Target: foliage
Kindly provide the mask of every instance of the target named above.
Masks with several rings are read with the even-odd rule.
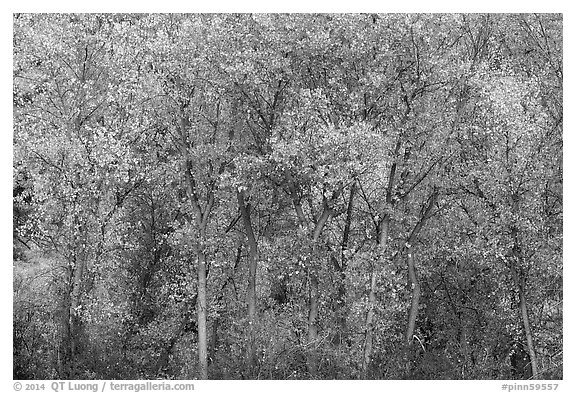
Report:
[[[282,14],[236,15],[14,14],[13,67],[14,147],[13,173],[14,251],[14,379],[194,379],[208,376],[215,379],[562,379],[562,127],[562,18],[558,15]],[[256,319],[249,314],[249,299],[256,294]]]

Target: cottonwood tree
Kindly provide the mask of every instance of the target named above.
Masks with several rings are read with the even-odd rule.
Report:
[[[85,19],[72,15],[36,16],[15,16],[21,46],[15,52],[14,88],[15,92],[15,162],[32,177],[34,186],[31,192],[35,212],[29,228],[37,244],[44,249],[53,252],[65,265],[64,280],[66,284],[61,311],[62,345],[58,353],[58,372],[60,376],[72,376],[74,365],[83,349],[84,334],[85,294],[90,284],[85,279],[97,270],[103,256],[114,240],[114,222],[120,213],[123,202],[141,181],[141,176],[133,169],[138,160],[129,146],[134,135],[129,131],[134,121],[126,113],[135,100],[134,90],[139,76],[135,73],[118,78],[126,69],[126,64],[118,52],[127,42],[115,29],[118,25],[114,17],[108,18],[97,15]]]

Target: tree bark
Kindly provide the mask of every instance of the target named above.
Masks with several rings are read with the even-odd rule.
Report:
[[[373,331],[374,310],[376,303],[376,292],[377,274],[379,266],[373,262],[370,280],[370,287],[368,299],[369,301],[365,326],[366,324],[365,341],[362,368],[364,379],[367,375],[373,348]],[[390,223],[390,217],[386,214],[381,220],[379,224],[378,251],[378,255],[376,259],[379,265],[381,264],[385,257]]]
[[[528,351],[530,358],[531,367],[532,371],[532,377],[538,378],[539,374],[539,369],[537,361],[537,357],[535,349],[529,316],[524,289],[522,284],[519,291],[520,303],[520,309],[522,317],[524,330],[525,333]]]
[[[512,256],[510,263],[511,273],[519,293],[519,309],[521,316],[523,328],[525,335],[527,347],[531,365],[532,377],[537,378],[539,371],[537,358],[529,316],[525,289],[526,283],[526,279],[521,262],[524,260],[520,238],[520,231],[515,222],[510,228],[513,241]],[[512,211],[517,215],[519,211],[519,195],[516,194],[512,196]]]
[[[317,327],[318,305],[318,281],[317,270],[315,266],[312,266],[310,270],[310,297],[309,310],[308,333],[308,338],[309,344],[317,339]],[[331,215],[331,210],[326,206],[324,209],[320,218],[315,226],[312,239],[313,249],[313,257],[315,256],[317,249],[317,244],[319,240],[321,232]]]
[[[81,324],[80,309],[81,304],[82,288],[85,266],[85,253],[81,252],[75,251],[73,257],[73,264],[70,272],[68,292],[66,297],[64,315],[62,319],[63,325],[63,336],[62,355],[60,359],[60,372],[64,378],[72,378],[71,369],[75,362],[76,357],[80,351],[80,337],[82,328]],[[84,244],[78,235],[75,239],[78,247]]]
[[[352,214],[354,203],[354,196],[356,193],[356,182],[353,182],[350,191],[350,196],[346,210],[346,220],[344,224],[344,231],[342,235],[342,240],[340,254],[340,263],[339,265],[335,255],[330,256],[336,271],[337,277],[336,305],[334,311],[336,315],[336,321],[339,330],[335,338],[335,342],[341,345],[344,341],[347,335],[346,331],[348,330],[346,318],[346,277],[347,257],[346,252],[348,249],[348,240],[350,236],[350,228],[352,224]]]
[[[61,308],[60,323],[60,341],[57,354],[58,377],[62,379],[67,379],[70,377],[68,373],[70,364],[72,363],[71,358],[71,340],[72,340],[70,328],[70,315],[71,317],[70,296],[71,292],[69,290],[64,296],[64,300]]]
[[[214,202],[214,197],[213,192],[209,189],[204,210],[201,206],[196,191],[196,183],[192,173],[192,166],[191,161],[187,158],[184,162],[184,172],[187,184],[187,194],[193,208],[197,230],[196,239],[197,267],[197,278],[198,282],[196,312],[197,310],[198,341],[199,379],[208,379],[207,320],[207,276],[206,253],[205,245],[206,241],[206,230],[208,221]]]
[[[385,213],[378,223],[378,238],[377,240],[378,254],[376,258],[377,263],[372,263],[372,268],[370,278],[370,286],[368,298],[368,308],[365,325],[366,325],[364,348],[362,363],[362,373],[365,379],[367,376],[373,349],[373,328],[374,310],[376,302],[377,264],[381,264],[385,256],[386,249],[390,224],[390,218],[389,214]],[[385,202],[388,207],[393,208],[395,203],[393,196],[393,191],[396,178],[397,163],[396,159],[399,155],[400,149],[402,145],[402,138],[400,135],[396,141],[394,152],[394,160],[390,168],[386,190]],[[407,106],[401,124],[405,122],[410,111],[410,106]]]
[[[414,260],[412,246],[416,240],[429,217],[431,216],[432,209],[436,203],[439,194],[437,189],[435,188],[427,200],[424,211],[419,220],[411,232],[405,247],[407,251],[407,264],[409,277],[409,281],[411,285],[412,298],[408,318],[408,323],[406,328],[405,337],[407,344],[411,343],[413,339],[418,312],[421,293],[421,288]]]
[[[250,206],[246,205],[244,191],[237,191],[237,197],[238,203],[244,226],[249,247],[249,270],[247,294],[247,308],[249,324],[248,333],[248,340],[247,361],[249,369],[252,370],[255,368],[256,358],[255,335],[254,326],[257,310],[256,283],[257,261],[258,250],[257,245],[257,241],[253,230],[250,212]]]
[[[254,323],[256,315],[256,306],[257,302],[256,293],[256,282],[257,260],[257,255],[258,251],[257,246],[257,242],[253,230],[249,208],[246,204],[245,201],[244,191],[238,191],[237,194],[238,204],[243,221],[249,248],[249,271],[247,297],[248,316],[251,324]]]
[[[370,287],[368,299],[369,301],[368,310],[366,318],[366,322],[365,343],[364,349],[362,369],[364,378],[367,376],[371,358],[373,347],[373,329],[374,309],[376,302],[376,298],[375,294],[376,290],[377,276],[376,266],[372,266],[372,269],[370,279]]]
[[[350,194],[346,212],[345,224],[342,237],[340,257],[340,264],[333,253],[330,258],[334,267],[337,278],[337,289],[334,310],[336,317],[336,322],[339,330],[335,336],[332,343],[341,345],[343,343],[346,336],[347,327],[346,310],[346,278],[347,258],[346,251],[348,250],[348,246],[352,217],[354,198],[356,191],[356,182],[354,182],[351,187]]]
[[[409,278],[411,283],[412,289],[412,297],[411,304],[406,332],[405,337],[407,344],[410,345],[413,339],[419,304],[421,292],[420,284],[418,278],[414,260],[412,250],[408,249],[407,257],[408,265]]]
[[[309,305],[308,328],[308,342],[311,352],[308,359],[308,368],[311,375],[315,376],[318,370],[317,357],[313,352],[318,340],[318,328],[317,324],[318,314],[319,292],[319,287],[317,267],[315,265],[315,259],[317,251],[317,245],[319,241],[321,233],[332,213],[331,209],[325,203],[322,213],[315,226],[312,237],[312,257],[310,263],[312,264],[309,269],[309,286],[310,290]]]
[[[511,267],[513,279],[517,287],[519,295],[519,309],[522,321],[522,324],[525,335],[526,345],[530,359],[531,370],[532,372],[532,377],[537,378],[539,373],[539,369],[537,361],[537,357],[533,337],[529,315],[527,304],[525,289],[525,278],[519,274],[516,266],[514,266],[515,261],[511,261],[512,265]]]
[[[197,315],[198,337],[199,374],[199,379],[208,379],[207,337],[207,304],[206,299],[207,285],[206,262],[206,257],[203,245],[199,245],[198,250],[198,257],[197,274],[198,278],[197,301]]]
[[[354,201],[354,197],[356,192],[356,182],[354,182],[351,187],[349,200],[347,206],[345,224],[341,246],[341,252],[342,270],[345,270],[346,265],[346,261],[345,252],[348,248],[348,243],[351,225],[353,208]]]
[[[72,288],[70,300],[69,322],[70,342],[70,350],[71,362],[78,352],[78,342],[80,331],[80,323],[79,308],[81,303],[80,299],[81,293],[82,279],[84,272],[84,262],[83,258],[75,258],[75,265],[73,275]]]
[[[318,278],[315,269],[311,269],[310,274],[309,282],[310,288],[309,311],[308,324],[308,341],[309,345],[314,345],[317,339],[318,333],[317,323],[318,311]]]

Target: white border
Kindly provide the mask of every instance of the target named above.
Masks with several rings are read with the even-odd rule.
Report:
[[[8,10],[0,14],[0,41],[4,58],[0,93],[3,122],[0,161],[1,204],[2,250],[5,256],[2,261],[0,275],[0,289],[2,312],[0,349],[1,391],[12,392],[12,301],[11,226],[12,204],[10,187],[12,183],[12,16],[12,12],[560,12],[564,13],[564,56],[565,86],[564,107],[569,109],[565,112],[564,157],[565,178],[564,183],[564,236],[566,240],[564,246],[564,340],[564,381],[560,381],[559,391],[576,391],[574,373],[570,370],[576,370],[574,359],[574,308],[571,303],[574,298],[574,287],[571,280],[574,276],[574,248],[572,238],[575,206],[572,202],[574,179],[574,154],[573,111],[574,73],[575,69],[573,43],[575,20],[565,1],[538,1],[508,2],[493,0],[462,2],[439,0],[419,1],[334,1],[292,0],[283,2],[238,0],[189,2],[164,0],[152,2],[121,1],[69,2],[36,0],[1,4],[2,10],[7,6]],[[271,390],[284,391],[300,390],[305,391],[338,391],[359,390],[380,391],[384,389],[392,391],[485,392],[504,391],[500,388],[505,381],[219,381],[195,381],[196,391],[234,391],[267,392]],[[511,383],[530,383],[527,381],[511,381]]]

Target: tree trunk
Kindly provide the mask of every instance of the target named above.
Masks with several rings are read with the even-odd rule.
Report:
[[[197,268],[198,278],[197,301],[197,315],[198,337],[199,374],[199,379],[208,379],[207,341],[207,319],[206,315],[207,311],[206,295],[207,287],[206,262],[206,257],[201,244],[198,251],[198,264]]]
[[[408,262],[408,266],[409,278],[411,283],[412,289],[412,296],[411,305],[409,313],[408,323],[405,336],[406,341],[409,346],[413,339],[418,312],[418,310],[421,292],[420,284],[418,279],[413,256],[412,250],[408,249],[407,258]]]
[[[349,200],[347,205],[345,225],[343,235],[341,246],[341,252],[342,270],[345,270],[346,262],[345,252],[348,248],[348,243],[351,225],[352,220],[353,206],[354,202],[354,198],[356,191],[356,182],[354,182],[351,187]]]
[[[430,218],[433,206],[435,205],[439,195],[438,189],[434,188],[425,205],[424,211],[419,220],[411,232],[405,247],[407,251],[407,260],[409,279],[411,286],[412,297],[410,311],[409,309],[408,323],[406,328],[405,337],[407,344],[409,344],[413,341],[421,293],[421,289],[414,260],[412,246],[419,235],[427,220]]]
[[[247,294],[247,308],[249,324],[248,333],[248,342],[247,361],[249,370],[254,370],[256,362],[255,333],[254,326],[257,310],[256,283],[257,261],[258,250],[257,243],[252,226],[250,211],[250,206],[245,203],[244,191],[238,191],[237,194],[238,203],[244,226],[249,247],[249,270]]]
[[[308,328],[308,344],[310,353],[308,359],[308,371],[314,377],[317,373],[318,369],[317,358],[314,352],[317,345],[318,333],[317,319],[318,319],[319,288],[317,265],[315,267],[317,250],[317,246],[321,233],[332,213],[328,206],[325,205],[321,215],[316,224],[313,232],[312,241],[312,253],[309,270],[309,286],[310,290],[309,305]]]
[[[249,271],[247,295],[247,301],[248,315],[251,325],[254,321],[256,316],[256,306],[257,302],[256,293],[256,282],[257,260],[257,242],[253,231],[249,207],[245,203],[244,191],[238,191],[237,196],[239,206],[245,229],[249,247]]]
[[[310,302],[309,325],[309,330],[316,332],[312,334],[309,333],[309,338],[316,340],[317,336],[316,320],[318,312],[318,279],[316,266],[312,266],[310,273]],[[325,208],[315,227],[312,240],[313,248],[313,258],[316,257],[317,249],[317,245],[322,231],[328,220],[331,215],[331,209]]]
[[[335,307],[336,322],[339,330],[335,338],[335,343],[342,344],[346,335],[347,328],[346,311],[346,287],[345,283],[346,279],[347,257],[346,252],[348,249],[348,244],[352,218],[354,198],[356,191],[356,182],[354,182],[351,187],[349,200],[347,206],[345,223],[341,245],[341,249],[340,264],[338,263],[337,258],[333,255],[330,256],[337,275],[337,289]]]
[[[337,331],[332,340],[333,345],[342,345],[347,337],[346,302],[346,287],[345,283],[346,279],[346,270],[345,272],[346,265],[344,259],[340,265],[335,255],[331,255],[330,259],[334,268],[334,272],[336,279],[336,283],[337,287],[335,303],[334,304],[334,313],[336,317]]]
[[[70,300],[71,291],[68,291],[65,295],[61,310],[60,321],[60,341],[57,355],[58,377],[61,379],[67,379],[70,377],[69,372],[69,367],[72,363],[71,358],[71,339],[72,341],[70,322],[71,311]]]
[[[80,296],[82,280],[84,268],[84,263],[80,260],[76,259],[73,277],[71,298],[70,307],[70,329],[72,338],[71,343],[71,353],[73,357],[76,353],[77,349],[77,345],[76,341],[78,332],[79,324],[79,318]]]
[[[318,370],[317,358],[315,353],[315,348],[317,344],[318,330],[317,324],[318,312],[318,277],[314,268],[310,273],[309,280],[310,292],[308,326],[308,342],[310,354],[308,360],[308,368],[311,375],[315,376]]]
[[[373,328],[374,310],[376,303],[376,291],[377,275],[379,267],[378,265],[384,260],[387,246],[388,235],[389,231],[390,217],[386,214],[381,220],[379,224],[378,251],[378,255],[376,259],[378,263],[373,263],[370,280],[370,287],[368,299],[369,301],[365,326],[366,324],[365,341],[362,368],[364,378],[366,378],[368,372],[373,346]]]
[[[192,174],[192,162],[187,156],[183,163],[183,169],[187,185],[187,194],[192,206],[195,217],[194,218],[197,229],[196,239],[197,267],[197,278],[198,282],[197,293],[197,302],[196,306],[197,314],[198,340],[199,379],[208,379],[208,361],[207,338],[207,287],[206,242],[206,231],[207,225],[211,211],[214,205],[214,197],[213,190],[209,190],[206,199],[206,203],[203,210],[198,197],[195,179]],[[182,131],[183,146],[187,146],[185,133]],[[185,130],[186,121],[183,121],[182,130]]]
[[[521,244],[519,227],[514,223],[510,228],[513,241],[512,256],[510,266],[513,279],[518,289],[519,295],[519,305],[523,328],[526,338],[526,344],[531,363],[532,377],[537,378],[539,372],[536,352],[532,334],[525,292],[526,281],[526,277],[523,273],[523,268],[521,263],[524,259]],[[519,195],[515,194],[512,197],[512,211],[517,215],[519,211]]]
[[[376,302],[376,298],[375,291],[376,293],[377,273],[377,267],[373,265],[370,278],[370,289],[368,298],[369,302],[367,315],[366,318],[366,323],[365,341],[363,361],[362,368],[364,378],[366,378],[368,373],[373,346],[373,334],[372,334],[374,314],[374,309]]]
[[[67,334],[65,342],[68,347],[65,351],[64,364],[64,372],[68,377],[72,377],[70,374],[70,366],[74,365],[76,357],[80,351],[79,344],[81,332],[81,322],[80,313],[81,297],[82,283],[85,266],[84,258],[76,255],[74,263],[74,267],[72,275],[70,295],[69,296],[69,307],[65,314],[67,318],[65,330]]]
[[[526,343],[530,359],[532,374],[532,378],[538,378],[539,374],[539,369],[537,361],[537,357],[534,343],[533,338],[527,305],[525,291],[525,286],[524,279],[520,278],[518,283],[519,289],[519,303],[520,311],[523,323],[523,327],[526,338]]]

